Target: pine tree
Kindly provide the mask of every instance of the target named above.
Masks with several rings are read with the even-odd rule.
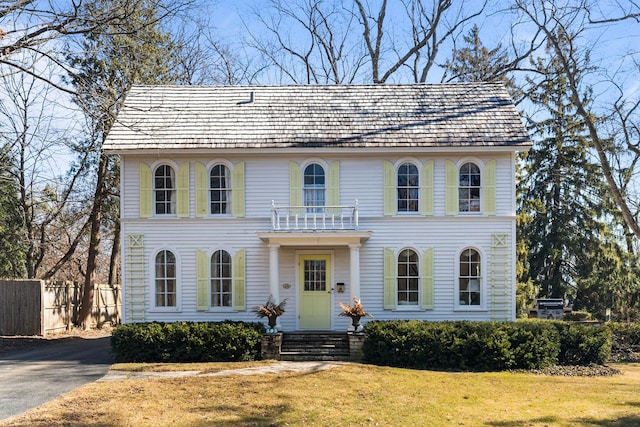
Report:
[[[452,58],[445,63],[445,72],[444,81],[473,82],[492,82],[499,81],[504,83],[507,87],[514,99],[519,98],[520,92],[516,87],[514,79],[507,74],[510,72],[511,62],[509,56],[500,45],[492,49],[485,47],[480,38],[478,25],[474,25],[467,35],[463,37],[465,46],[460,49],[453,50]]]
[[[19,278],[24,277],[26,270],[24,262],[25,258],[24,223],[20,211],[18,196],[18,187],[14,176],[11,172],[11,163],[8,158],[9,152],[4,149],[0,149],[0,278]]]
[[[534,65],[543,78],[541,83],[529,95],[529,101],[543,109],[546,117],[534,123],[535,127],[534,145],[526,159],[526,174],[521,187],[522,194],[520,211],[530,219],[522,224],[521,233],[529,243],[528,265],[531,277],[540,290],[541,296],[563,298],[569,296],[575,297],[580,283],[592,277],[594,266],[603,247],[610,240],[610,232],[604,219],[607,215],[603,201],[606,196],[605,186],[599,165],[595,163],[589,150],[587,128],[576,113],[576,108],[569,93],[565,76],[560,70],[557,58],[553,56],[553,51],[548,48],[549,60],[539,59]]]

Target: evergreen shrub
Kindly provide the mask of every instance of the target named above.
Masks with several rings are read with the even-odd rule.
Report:
[[[365,362],[381,365],[425,369],[483,371],[496,371],[512,369],[540,369],[557,364],[577,364],[582,365],[605,362],[610,352],[610,335],[601,328],[585,325],[572,325],[561,322],[541,321],[507,322],[473,322],[467,321],[445,322],[401,321],[372,321],[365,326],[366,337],[363,348]]]
[[[640,359],[640,323],[607,322],[603,326],[612,332],[612,358],[618,361],[630,361],[635,362]]]
[[[264,324],[256,322],[239,322],[226,321],[222,322],[179,322],[165,323],[157,322],[120,325],[113,330],[111,341],[112,351],[117,362],[193,362],[238,361],[255,360],[259,358],[260,352],[261,337],[264,332]]]

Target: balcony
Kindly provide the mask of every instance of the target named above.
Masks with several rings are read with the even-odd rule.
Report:
[[[272,200],[272,231],[317,231],[358,230],[358,201],[356,198],[354,206],[277,206]]]

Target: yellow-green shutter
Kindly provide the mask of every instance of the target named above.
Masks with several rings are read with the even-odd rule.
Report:
[[[208,176],[206,168],[203,164],[196,162],[195,165],[196,205],[196,217],[206,217],[208,214]]]
[[[290,189],[289,206],[303,206],[302,178],[302,172],[300,166],[294,162],[289,162],[289,179]]]
[[[178,217],[189,217],[189,192],[190,170],[190,164],[188,162],[181,164],[178,169],[177,196],[177,206],[176,213]]]
[[[233,263],[233,310],[242,311],[246,310],[246,251],[243,249],[237,252],[234,256]]]
[[[422,260],[421,289],[421,309],[434,309],[434,258],[433,249],[429,248],[423,252]]]
[[[420,184],[420,193],[421,213],[424,215],[433,215],[433,196],[434,182],[433,184],[434,176],[434,161],[429,159],[425,164],[422,170]]]
[[[340,165],[338,161],[334,161],[328,168],[327,191],[327,206],[340,206]],[[337,210],[335,213],[337,214]]]
[[[384,303],[383,308],[387,310],[391,310],[396,308],[396,261],[394,251],[388,248],[384,248]]]
[[[232,215],[236,217],[245,217],[245,162],[239,162],[234,167],[232,174]]]
[[[384,186],[383,193],[384,215],[386,216],[395,215],[397,205],[396,198],[396,177],[395,168],[393,164],[387,161],[383,161],[383,172]]]
[[[209,309],[210,302],[209,289],[209,259],[204,251],[198,250],[196,252],[196,268],[197,278],[196,282],[197,290],[197,301],[196,303],[198,311],[205,311]]]
[[[458,170],[455,164],[449,160],[445,160],[445,182],[446,190],[445,211],[446,215],[455,215],[459,212],[458,187]]]
[[[152,216],[152,174],[151,169],[146,163],[140,163],[139,172],[139,216],[143,218],[148,218]]]
[[[483,192],[483,213],[490,215],[495,215],[496,211],[496,161],[491,159],[484,167],[483,174],[483,178],[481,183]]]

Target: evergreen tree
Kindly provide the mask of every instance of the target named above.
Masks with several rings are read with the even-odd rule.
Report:
[[[513,78],[508,75],[511,70],[512,65],[509,56],[500,44],[491,50],[485,47],[480,38],[478,25],[474,25],[467,35],[463,37],[465,45],[459,49],[455,49],[450,60],[445,63],[445,74],[442,80],[449,82],[453,81],[464,82],[490,82],[499,81],[504,83],[507,87],[514,99],[520,98],[520,91],[517,89]]]
[[[103,154],[101,148],[127,92],[133,84],[148,84],[175,83],[178,79],[176,62],[178,47],[172,42],[168,32],[162,28],[157,1],[144,0],[137,3],[138,9],[117,21],[112,21],[107,28],[87,34],[83,44],[84,55],[69,58],[71,64],[77,72],[70,77],[77,91],[76,103],[86,112],[91,124],[90,136],[82,150],[89,150],[95,153],[96,175],[90,220],[91,226],[82,305],[76,322],[86,326],[93,300],[93,286],[97,255],[100,248],[101,232],[105,222],[104,214],[108,212],[118,216],[119,209],[105,209],[118,203],[117,197],[118,167],[116,160]],[[113,3],[108,0],[99,0],[87,6],[98,12],[104,5]],[[109,222],[113,227],[114,236],[118,236],[119,220],[111,217]],[[118,242],[114,237],[114,251],[118,246]]]
[[[11,163],[8,158],[8,151],[4,149],[0,149],[0,278],[23,278],[26,271],[24,262],[25,258],[24,223],[21,216],[18,195],[18,187],[14,176],[11,172]]]
[[[520,212],[530,219],[521,224],[521,233],[529,243],[528,263],[530,276],[544,297],[580,297],[578,290],[581,285],[596,278],[602,281],[603,275],[594,276],[596,266],[601,260],[601,253],[613,240],[605,219],[608,214],[605,208],[606,188],[599,165],[593,161],[593,157],[589,150],[588,133],[585,124],[576,113],[576,108],[567,88],[568,83],[552,50],[548,48],[549,60],[540,59],[534,64],[538,73],[543,76],[542,82],[529,95],[529,100],[544,109],[545,117],[534,123],[535,130],[534,145],[526,160],[526,173],[521,188],[522,193]],[[586,103],[590,96],[588,92],[585,96]]]

